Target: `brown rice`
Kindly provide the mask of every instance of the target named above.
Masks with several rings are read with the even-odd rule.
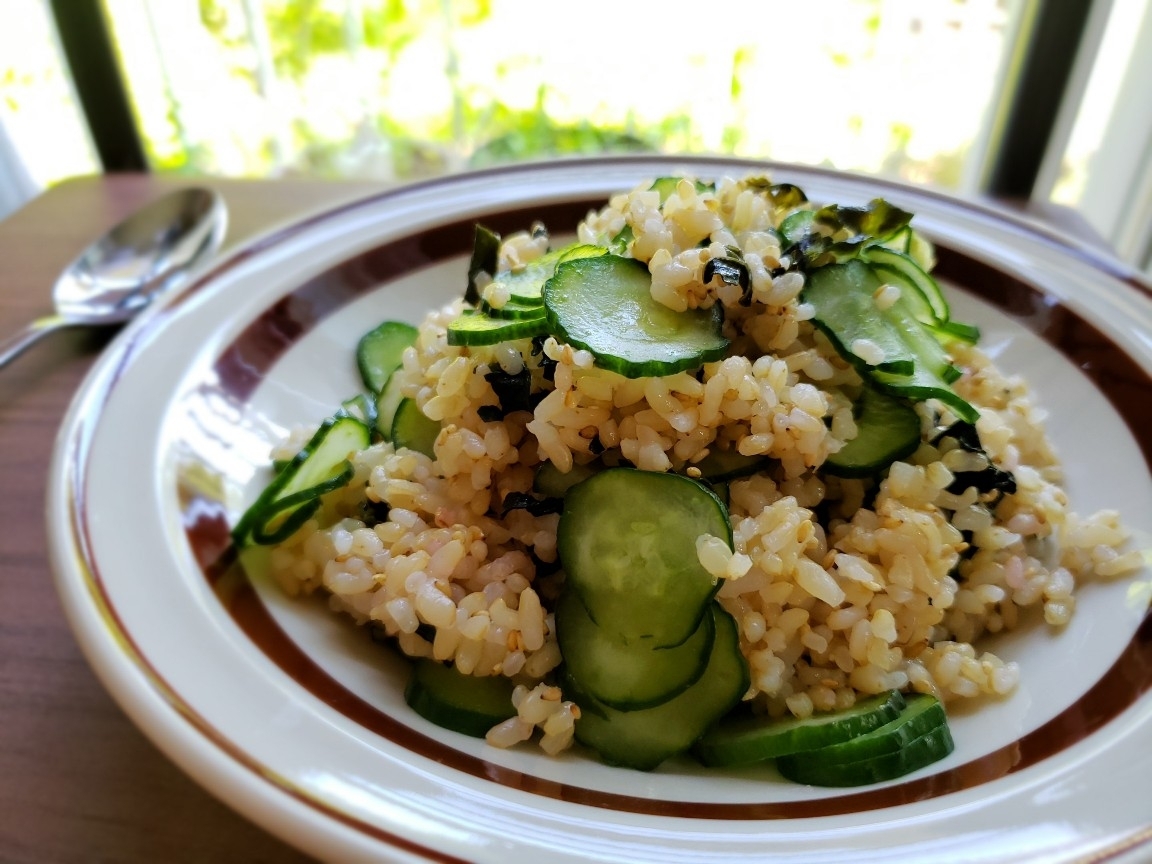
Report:
[[[982,634],[1013,629],[1034,606],[1052,628],[1066,624],[1073,613],[1078,582],[1127,574],[1142,564],[1113,511],[1082,518],[1069,511],[1057,460],[1024,381],[1004,375],[979,349],[956,342],[949,350],[964,374],[953,386],[980,411],[978,434],[990,460],[1016,477],[1017,489],[990,512],[972,489],[958,496],[946,490],[957,471],[983,468],[982,455],[924,445],[878,483],[825,476],[817,469],[856,430],[848,389],[860,380],[810,322],[814,311],[799,300],[804,278],[794,271],[773,277],[781,252],[774,229],[782,218],[756,184],[725,178],[705,193],[686,180],[666,200],[642,187],[614,197],[577,227],[580,241],[602,244],[627,224],[633,231],[631,254],[649,265],[655,298],[677,310],[722,303],[734,342],[732,355],[693,374],[631,380],[597,367],[591,354],[549,338],[542,355],[555,363],[551,382],[528,340],[474,349],[446,343],[446,325],[461,312],[462,303],[429,314],[402,362],[403,392],[442,425],[434,458],[384,443],[355,455],[355,482],[328,497],[319,515],[271,552],[271,572],[289,594],[327,590],[333,608],[384,629],[407,655],[450,661],[465,674],[514,677],[518,716],[490,731],[489,742],[504,747],[534,737],[551,754],[568,747],[579,712],[548,675],[561,663],[550,607],[564,576],[555,568],[557,517],[516,510],[497,518],[507,493],[531,491],[535,470],[546,460],[564,472],[604,448],[647,471],[685,471],[716,447],[770,457],[773,468],[729,485],[735,548],[707,535],[697,541],[700,562],[723,583],[718,598],[737,621],[753,684],[745,697],[771,716],[850,707],[860,696],[898,687],[932,693],[947,701],[1012,692],[1019,667],[977,647]],[[499,403],[484,374],[498,367],[514,375],[527,366],[535,389],[548,392],[533,410],[486,422],[481,408]],[[705,263],[737,245],[749,267],[753,303],[742,306],[735,287],[701,280]],[[545,251],[539,237],[525,233],[505,239],[502,266],[520,265]],[[389,505],[388,520],[370,527],[357,518],[364,498]],[[949,422],[948,409],[930,402],[921,406],[925,428]],[[889,290],[877,293],[877,304],[894,302]]]

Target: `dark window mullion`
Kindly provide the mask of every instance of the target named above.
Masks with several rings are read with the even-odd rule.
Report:
[[[1021,66],[1010,97],[1001,134],[992,142],[990,162],[983,190],[992,195],[1008,198],[1030,198],[1051,139],[1093,5],[1093,0],[1036,0],[1037,6],[1031,25],[1021,38],[1025,40]]]
[[[100,0],[50,0],[61,44],[71,72],[73,82],[102,167],[108,172],[147,171],[148,164],[103,8]]]

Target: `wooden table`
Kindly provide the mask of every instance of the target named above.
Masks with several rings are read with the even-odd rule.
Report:
[[[43,517],[46,479],[56,431],[71,398],[111,333],[76,329],[51,334],[0,372],[0,863],[77,862],[299,862],[308,860],[224,806],[185,776],[132,725],[95,678],[73,638],[57,598],[47,556]],[[50,310],[50,292],[57,274],[89,242],[129,212],[166,190],[191,183],[174,177],[120,176],[76,179],[55,187],[0,223],[0,323],[4,336]],[[213,181],[229,207],[228,247],[284,220],[380,190],[378,184],[295,181]]]
[[[46,478],[56,430],[72,395],[111,334],[78,329],[53,334],[0,372],[0,862],[169,862],[300,862],[303,857],[223,806],[179,771],[130,723],[94,677],[71,634],[58,601],[47,558],[43,518]],[[5,334],[49,310],[53,279],[88,242],[146,200],[188,181],[147,176],[75,179],[52,189],[0,224],[0,323]],[[227,200],[230,220],[226,244],[231,247],[274,224],[379,190],[374,184],[291,181],[212,181]],[[1084,227],[1062,212],[1063,227]]]

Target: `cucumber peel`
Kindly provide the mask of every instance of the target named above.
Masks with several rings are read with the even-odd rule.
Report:
[[[719,584],[698,560],[695,542],[703,534],[719,537],[732,546],[732,531],[727,510],[717,496],[698,482],[680,475],[651,472],[630,468],[610,468],[597,473],[567,490],[557,532],[557,546],[570,588],[576,592],[593,621],[615,640],[659,647],[677,646],[689,638],[696,630]]]
[[[704,764],[710,766],[727,766],[748,765],[787,755],[809,751],[850,740],[880,727],[897,718],[906,703],[901,693],[895,690],[860,700],[851,708],[843,711],[821,712],[802,719],[793,717],[773,719],[751,715],[735,718],[726,718],[707,732],[693,748],[694,755]]]
[[[723,315],[721,305],[678,312],[656,301],[651,294],[651,277],[645,264],[635,259],[610,254],[563,261],[543,288],[548,331],[575,347],[590,350],[599,366],[630,378],[664,376],[695,368],[725,356],[729,343],[722,333]]]

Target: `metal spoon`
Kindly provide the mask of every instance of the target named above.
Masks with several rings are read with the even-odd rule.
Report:
[[[217,249],[223,238],[227,220],[224,202],[214,190],[195,187],[175,191],[160,198],[126,218],[89,247],[63,271],[53,289],[55,313],[34,320],[23,331],[0,342],[0,368],[41,337],[62,327],[122,324],[143,310],[159,293],[182,281],[197,262]]]

